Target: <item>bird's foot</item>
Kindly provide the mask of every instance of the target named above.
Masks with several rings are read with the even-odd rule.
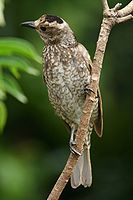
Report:
[[[69,143],[70,147],[70,151],[74,154],[76,154],[80,156],[81,156],[81,153],[76,150],[75,148],[76,142],[74,141],[70,141]]]
[[[75,135],[77,131],[77,128],[76,130],[74,123],[72,127],[70,141],[69,140],[70,151],[74,154],[76,154],[80,156],[81,154],[81,153],[77,151],[75,147],[76,147],[76,144]]]

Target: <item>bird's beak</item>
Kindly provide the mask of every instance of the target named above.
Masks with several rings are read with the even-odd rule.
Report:
[[[29,21],[21,23],[21,26],[27,27],[35,29],[36,28],[35,25],[34,21]]]

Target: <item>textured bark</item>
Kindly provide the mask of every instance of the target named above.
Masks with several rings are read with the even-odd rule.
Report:
[[[111,30],[114,25],[117,24],[133,19],[133,17],[131,13],[133,12],[133,1],[132,1],[124,8],[120,9],[121,4],[120,3],[116,4],[114,8],[110,9],[107,0],[102,0],[103,8],[103,20],[101,25],[101,29],[99,35],[99,37],[97,43],[95,54],[93,61],[92,75],[90,87],[90,94],[88,95],[87,96],[84,104],[83,113],[79,127],[76,136],[76,149],[80,154],[82,151],[84,142],[87,132],[93,108],[93,105],[99,83],[100,75],[102,67],[106,47]],[[48,200],[58,200],[70,177],[72,173],[74,167],[80,155],[74,154],[71,153],[69,157],[65,167],[47,199]]]

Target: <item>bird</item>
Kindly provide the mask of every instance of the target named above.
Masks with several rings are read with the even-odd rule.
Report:
[[[92,73],[92,62],[88,51],[82,44],[78,42],[72,30],[67,22],[61,17],[48,14],[43,14],[38,20],[32,21],[23,22],[21,26],[29,27],[37,31],[44,43],[44,46],[42,54],[43,66],[43,77],[47,87],[48,91],[48,96],[51,103],[55,111],[59,117],[61,117],[69,129],[70,133],[70,149],[73,153],[78,154],[74,147],[76,143],[75,137],[80,121],[83,111],[83,107],[87,93],[89,96],[89,87],[91,79]],[[72,188],[76,188],[81,185],[85,187],[90,187],[92,183],[92,172],[90,154],[91,139],[91,135],[93,128],[94,128],[98,136],[101,137],[103,132],[103,121],[102,100],[99,87],[98,88],[91,117],[88,130],[88,134],[85,139],[84,144],[83,151],[79,158],[73,171],[71,177],[71,184]]]

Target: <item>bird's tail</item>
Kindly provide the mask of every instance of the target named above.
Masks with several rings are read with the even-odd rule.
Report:
[[[90,151],[90,140],[89,142],[87,138],[87,141],[84,146],[84,150],[82,154],[79,158],[71,176],[71,184],[72,188],[76,188],[80,185],[83,185],[85,187],[90,187],[92,183],[92,172],[91,168]]]

